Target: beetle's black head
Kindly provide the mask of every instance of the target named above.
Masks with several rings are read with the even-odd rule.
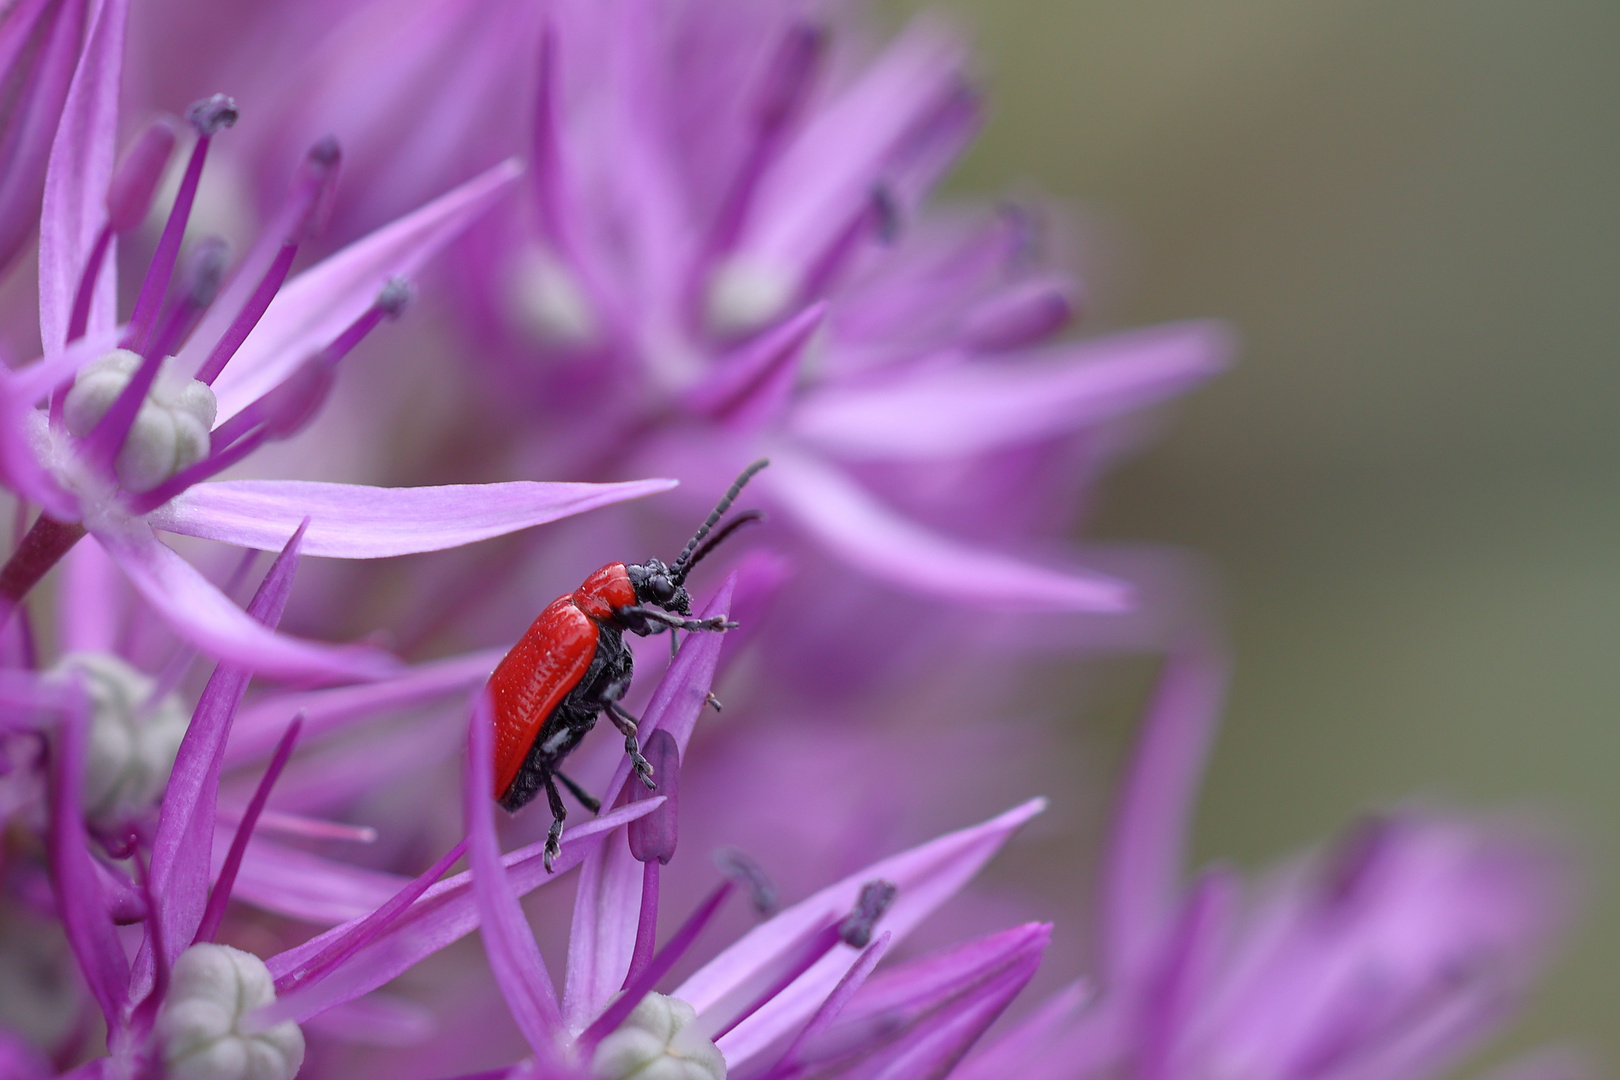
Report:
[[[626,570],[639,602],[653,605],[684,616],[691,616],[691,599],[685,587],[678,583],[672,570],[659,559],[653,558],[643,564],[626,566]]]

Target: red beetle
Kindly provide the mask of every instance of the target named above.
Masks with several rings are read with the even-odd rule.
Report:
[[[639,779],[649,788],[655,788],[651,766],[639,751],[637,720],[619,705],[632,679],[632,657],[622,638],[625,631],[643,636],[666,631],[723,631],[737,625],[722,618],[694,619],[684,581],[694,566],[738,528],[762,516],[756,510],[741,514],[699,547],[750,479],[769,462],[762,458],[746,467],[670,567],[654,557],[641,565],[608,564],[589,576],[578,589],[549,603],[496,668],[487,685],[494,704],[494,797],[510,812],[528,804],[544,787],[553,816],[543,859],[548,872],[558,852],[566,811],[556,785],[558,779],[594,814],[601,804],[557,769],[561,761],[579,744],[604,711],[625,736],[625,747]]]

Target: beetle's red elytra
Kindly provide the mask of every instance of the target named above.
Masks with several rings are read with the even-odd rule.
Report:
[[[558,780],[593,814],[600,804],[559,770],[560,763],[581,741],[604,711],[625,737],[625,748],[639,779],[649,788],[657,787],[650,766],[639,750],[637,721],[618,704],[630,685],[633,664],[622,634],[646,635],[679,630],[721,632],[736,625],[722,618],[694,619],[684,581],[694,566],[738,528],[763,517],[758,511],[743,512],[703,543],[750,479],[769,463],[761,458],[742,471],[672,566],[653,558],[642,564],[611,563],[592,573],[576,590],[548,604],[494,670],[487,687],[494,706],[494,796],[508,811],[517,811],[544,789],[553,817],[543,858],[548,871],[558,853],[566,810],[557,787]]]

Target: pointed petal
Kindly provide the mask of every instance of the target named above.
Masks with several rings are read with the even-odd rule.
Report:
[[[967,363],[909,375],[886,386],[828,390],[795,406],[791,423],[794,432],[836,456],[849,459],[918,460],[960,457],[1073,432],[1177,396],[1226,368],[1233,348],[1230,334],[1218,323],[1194,322],[1153,328],[1052,350],[1045,356],[1025,360]]]
[[[893,585],[954,601],[1004,609],[1115,612],[1130,609],[1131,595],[1129,584],[1091,571],[1050,569],[995,551],[971,546],[930,530],[890,510],[842,472],[806,454],[781,448],[772,448],[773,468],[759,480],[823,545],[855,567]]]
[[[1044,800],[1032,800],[983,824],[953,833],[875,864],[815,894],[751,931],[690,977],[673,993],[702,1013],[745,986],[753,974],[792,951],[807,935],[842,918],[852,909],[863,885],[878,878],[898,885],[898,896],[878,926],[898,941],[959,890],[998,851],[1014,830],[1044,807]],[[846,948],[836,948],[788,988],[724,1037],[722,1048],[729,1061],[738,1061],[763,1049],[809,1017],[835,986],[850,963]]]
[[[104,204],[114,167],[128,0],[101,0],[93,17],[67,97],[49,161],[40,224],[39,290],[42,344],[48,354],[65,346],[73,300],[90,252],[105,217]],[[114,247],[93,295],[88,329],[92,333],[108,331],[116,321],[116,252]]]
[[[1099,947],[1110,984],[1128,984],[1140,977],[1171,919],[1177,902],[1192,809],[1226,691],[1229,670],[1222,650],[1212,642],[1190,638],[1168,658],[1156,695],[1143,722],[1115,810],[1104,870]]]
[[[0,147],[7,167],[0,175],[0,268],[8,268],[37,226],[47,160],[76,62],[85,11],[84,1],[57,4],[42,0],[23,0],[9,5],[0,21],[0,70],[7,84],[13,86],[14,103],[0,113]]]
[[[215,384],[221,422],[276,386],[371,307],[389,278],[411,276],[506,192],[522,171],[516,162],[507,160],[434,201],[343,249],[285,284]],[[179,370],[194,370],[214,342],[201,326],[178,360]]]
[[[315,985],[288,994],[264,1012],[266,1023],[289,1018],[300,1022],[331,1007],[372,991],[478,927],[479,919],[467,871],[435,884],[394,924]],[[603,836],[663,804],[657,797],[616,809],[565,833],[553,875],[543,869],[543,841],[502,856],[511,892],[518,897],[559,878],[599,844]],[[269,970],[278,978],[316,954],[351,927],[351,922],[268,959]]]
[[[190,723],[182,739],[163,796],[147,874],[153,896],[162,898],[160,913],[166,964],[171,965],[192,942],[206,908],[221,763],[233,716],[253,675],[250,669],[218,664],[199,698]],[[292,587],[302,532],[295,532],[264,578],[242,617],[263,630],[279,623]],[[153,979],[152,939],[149,935],[138,958],[135,979],[137,992],[143,995]]]
[[[377,558],[440,550],[495,537],[614,503],[668,490],[677,485],[674,480],[651,479],[606,484],[518,482],[410,488],[386,488],[324,482],[252,480],[211,482],[193,486],[147,517],[156,528],[262,550],[277,550],[287,534],[307,515],[311,520],[304,548],[306,555],[345,558]]]
[[[562,1016],[569,1030],[582,1031],[623,985],[630,965],[636,935],[644,877],[643,866],[633,856],[624,837],[614,837],[601,845],[583,864],[578,882],[569,946]]]
[[[50,862],[58,910],[66,936],[93,997],[102,1010],[110,1031],[118,1028],[129,987],[130,971],[117,931],[107,913],[101,883],[91,858],[82,810],[82,791],[89,727],[88,702],[81,692],[63,713],[52,795],[50,834]]]
[[[380,907],[409,882],[399,875],[364,868],[316,855],[257,835],[247,850],[234,889],[235,898],[271,913],[319,926],[332,926],[357,920]],[[220,851],[229,840],[228,830],[216,831],[216,849]]]
[[[468,854],[480,929],[492,972],[513,1018],[537,1057],[545,1061],[555,1053],[562,1024],[555,988],[531,930],[502,868],[494,818],[493,781],[493,704],[488,691],[480,691],[471,717],[464,788],[464,810],[467,822]]]
[[[952,1074],[954,1080],[1001,1080],[1005,1077],[1016,1076],[1030,1080],[1046,1080],[1047,1073],[1037,1071],[1040,1063],[1049,1063],[1052,1075],[1068,1075],[1070,1062],[1052,1050],[1055,1041],[1072,1029],[1094,996],[1091,987],[1083,980],[1077,980],[1053,995],[1033,1013],[1000,1035],[990,1045],[980,1048]],[[1077,1064],[1074,1075],[1090,1075],[1090,1071]]]
[[[711,374],[686,394],[687,408],[726,422],[731,428],[751,431],[761,429],[778,419],[788,402],[809,343],[825,321],[827,305],[823,301],[812,305],[717,362]]]
[[[251,619],[226,596],[172,550],[160,543],[145,524],[138,521],[122,526],[93,531],[96,538],[144,598],[180,636],[206,654],[251,669],[267,677],[290,680],[377,679],[397,669],[397,662],[378,650],[366,647],[322,644],[280,634]]]
[[[624,838],[614,837],[588,857],[581,871],[570,938],[562,1014],[570,1030],[581,1030],[622,986],[630,964],[639,916],[643,881],[642,865],[634,859]],[[644,743],[655,730],[669,731],[682,755],[707,700],[723,645],[723,634],[689,634],[676,658],[665,673],[637,727]],[[731,574],[714,598],[698,614],[702,618],[728,615],[737,578]],[[622,759],[602,796],[603,805],[613,805],[630,776],[628,758]]]
[[[950,1074],[978,1039],[1001,1014],[1033,976],[1040,963],[1037,956],[1020,960],[989,978],[984,984],[926,1018],[896,1043],[844,1074],[845,1080],[941,1080]]]
[[[267,695],[240,709],[224,759],[227,768],[261,757],[272,750],[288,717],[301,712],[305,715],[305,739],[314,739],[352,722],[368,720],[392,710],[403,709],[484,683],[504,654],[505,649],[491,649],[413,666],[392,677],[371,683],[309,691]]]
[[[902,152],[905,143],[961,86],[965,54],[962,43],[932,24],[914,24],[844,92],[816,112],[761,183],[754,209],[734,255],[739,261],[783,269],[800,279],[862,212]]]

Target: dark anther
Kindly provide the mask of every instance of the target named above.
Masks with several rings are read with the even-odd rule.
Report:
[[[843,942],[856,948],[863,948],[870,943],[874,926],[891,905],[898,893],[898,886],[888,881],[880,879],[863,884],[854,909],[838,926],[838,935]]]
[[[188,109],[187,118],[200,136],[209,137],[221,129],[232,127],[239,117],[239,112],[233,99],[224,94],[217,93],[195,103]]]
[[[341,160],[341,147],[337,138],[332,135],[327,135],[318,140],[308,152],[307,157],[310,163],[318,166],[329,167],[336,165]]]
[[[758,914],[765,917],[772,914],[777,910],[778,898],[776,887],[759,863],[750,856],[736,848],[726,847],[717,850],[714,854],[715,864],[727,878],[740,884],[749,890],[751,902]]]
[[[189,303],[199,308],[207,307],[216,297],[230,259],[230,247],[226,241],[217,237],[207,237],[198,243],[188,260],[184,280],[184,289]]]
[[[395,318],[415,299],[415,289],[406,279],[396,277],[389,280],[379,294],[376,303],[377,307],[388,317]]]

